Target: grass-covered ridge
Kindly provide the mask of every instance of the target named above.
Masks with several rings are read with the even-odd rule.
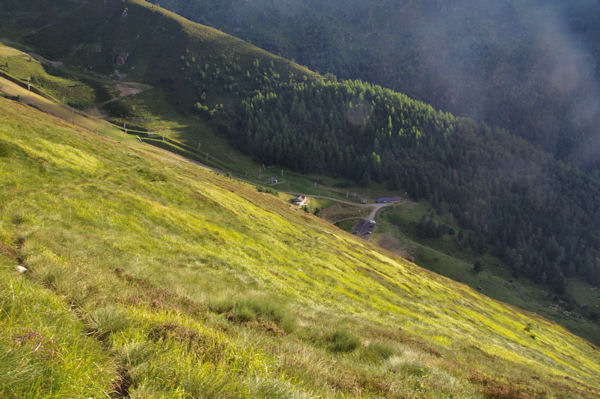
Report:
[[[140,143],[121,144],[69,126],[10,100],[0,99],[0,250],[2,281],[0,306],[0,370],[11,370],[28,361],[22,375],[0,381],[2,397],[104,397],[108,394],[136,397],[334,397],[338,396],[423,397],[531,397],[539,395],[562,397],[593,397],[599,395],[600,355],[597,348],[550,322],[489,299],[460,284],[438,276],[353,237],[271,195],[210,172]],[[15,271],[18,263],[30,269],[22,276]],[[44,311],[45,318],[31,317]]]
[[[142,0],[90,2],[75,2],[71,0],[60,0],[47,4],[48,16],[36,14],[43,10],[38,0],[26,0],[13,5],[0,20],[5,26],[0,33],[20,42],[26,42],[49,58],[64,61],[71,65],[104,75],[113,74],[122,78],[144,82],[164,89],[169,102],[182,112],[192,112],[194,104],[198,102],[213,109],[218,104],[230,104],[237,97],[267,86],[271,80],[302,80],[319,76],[301,66],[281,57],[276,56],[248,43],[212,28],[194,23],[168,11]],[[19,29],[24,26],[30,28],[24,33]],[[23,13],[29,16],[19,18]]]

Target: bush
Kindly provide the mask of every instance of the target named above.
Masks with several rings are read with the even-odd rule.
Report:
[[[278,192],[275,190],[271,188],[262,186],[257,186],[256,188],[258,192],[261,192],[271,194],[275,196],[278,196]]]
[[[329,337],[330,345],[330,349],[334,352],[351,352],[360,346],[360,340],[349,332],[345,330],[337,330]]]

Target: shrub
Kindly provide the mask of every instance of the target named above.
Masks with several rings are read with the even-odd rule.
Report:
[[[271,194],[275,196],[278,196],[278,192],[275,190],[271,188],[262,186],[256,186],[257,191],[260,192]]]

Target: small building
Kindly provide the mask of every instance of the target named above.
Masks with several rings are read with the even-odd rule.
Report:
[[[398,202],[402,200],[402,198],[400,197],[379,197],[378,199],[377,197],[376,203],[387,203]]]
[[[277,184],[279,182],[277,177],[273,176],[270,179],[270,183],[273,184]]]
[[[302,206],[306,205],[308,198],[304,195],[299,195],[293,199],[292,202],[293,204],[301,207]]]

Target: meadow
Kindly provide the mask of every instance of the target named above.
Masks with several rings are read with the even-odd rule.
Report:
[[[0,396],[9,398],[32,397],[48,398],[69,397],[195,398],[385,397],[456,398],[597,397],[600,393],[600,353],[597,347],[550,321],[489,298],[460,283],[449,280],[353,236],[271,194],[258,192],[256,187],[207,170],[167,152],[113,132],[111,139],[56,119],[25,105],[0,97],[0,374]],[[20,275],[19,264],[28,270]]]

